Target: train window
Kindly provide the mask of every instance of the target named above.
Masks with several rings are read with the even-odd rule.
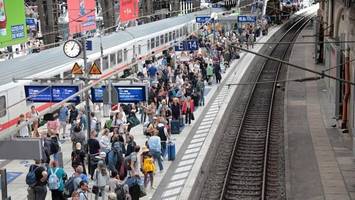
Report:
[[[150,40],[148,40],[147,42],[147,46],[148,52],[151,48],[150,47]]]
[[[172,41],[172,32],[169,32],[169,42]]]
[[[110,67],[114,67],[112,66],[116,65],[116,55],[117,54],[114,53],[110,54]]]
[[[7,111],[6,108],[6,99],[5,95],[1,96],[0,97],[0,117],[4,117],[5,116]]]
[[[66,78],[71,78],[72,76],[71,70],[67,71],[66,70],[63,74],[63,77]]]
[[[138,54],[141,55],[141,45],[138,45]]]
[[[168,33],[165,33],[165,43],[168,43]]]
[[[136,57],[136,46],[134,44],[132,50],[133,48],[133,55],[132,53],[133,57]]]
[[[164,35],[160,35],[160,43],[161,45],[165,43],[164,40]]]
[[[151,49],[154,49],[155,47],[155,38],[152,38],[151,41]]]
[[[102,62],[102,69],[103,71],[108,69],[109,67],[108,56],[104,56],[106,57],[103,57]],[[98,66],[99,68],[101,67],[99,66]]]
[[[173,34],[173,40],[177,39],[176,38],[176,31],[174,29]]]
[[[183,35],[183,28],[180,28],[180,37],[184,36]]]
[[[122,62],[123,61],[122,56],[122,50],[120,50],[117,52],[117,56],[118,64]]]
[[[154,46],[159,47],[159,36],[157,36],[155,40],[156,40],[156,45]]]
[[[128,61],[127,60],[128,54],[128,50],[126,49],[124,49],[124,62]]]

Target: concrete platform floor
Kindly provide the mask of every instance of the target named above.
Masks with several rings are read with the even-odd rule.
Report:
[[[331,107],[328,91],[325,82],[330,80],[326,78],[318,81],[300,82],[288,82],[286,86],[285,113],[285,143],[286,165],[286,177],[287,199],[292,200],[316,200],[320,199],[333,200],[344,200],[355,199],[355,163],[352,156],[351,143],[351,137],[347,134],[343,134],[339,129],[331,127],[336,123],[330,111]],[[314,64],[314,44],[304,45],[299,45],[295,44],[290,59],[291,63],[311,69],[321,71],[324,66]],[[294,79],[317,76],[314,74],[289,67],[287,79]],[[314,26],[310,24],[299,36],[297,41],[309,41],[313,42],[315,38],[305,37],[301,36],[314,34],[313,28]]]

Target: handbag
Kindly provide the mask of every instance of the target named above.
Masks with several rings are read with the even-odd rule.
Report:
[[[97,194],[95,195],[99,194],[99,187],[97,185],[93,185],[92,189],[92,193]],[[98,173],[96,170],[95,174],[96,172],[96,184],[98,181]]]
[[[130,127],[134,127],[140,124],[140,122],[138,118],[134,115],[132,115],[128,117],[127,122],[132,126]]]

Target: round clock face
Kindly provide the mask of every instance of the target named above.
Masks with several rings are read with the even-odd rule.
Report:
[[[63,47],[64,52],[66,55],[67,56],[71,58],[74,58],[80,55],[81,51],[81,46],[79,42],[75,40],[70,40],[66,42],[65,43]]]

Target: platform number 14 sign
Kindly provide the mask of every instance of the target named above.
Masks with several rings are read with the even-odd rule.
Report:
[[[175,51],[195,51],[199,49],[198,41],[194,40],[187,40],[189,41],[184,41],[180,43],[176,46],[175,47]]]

